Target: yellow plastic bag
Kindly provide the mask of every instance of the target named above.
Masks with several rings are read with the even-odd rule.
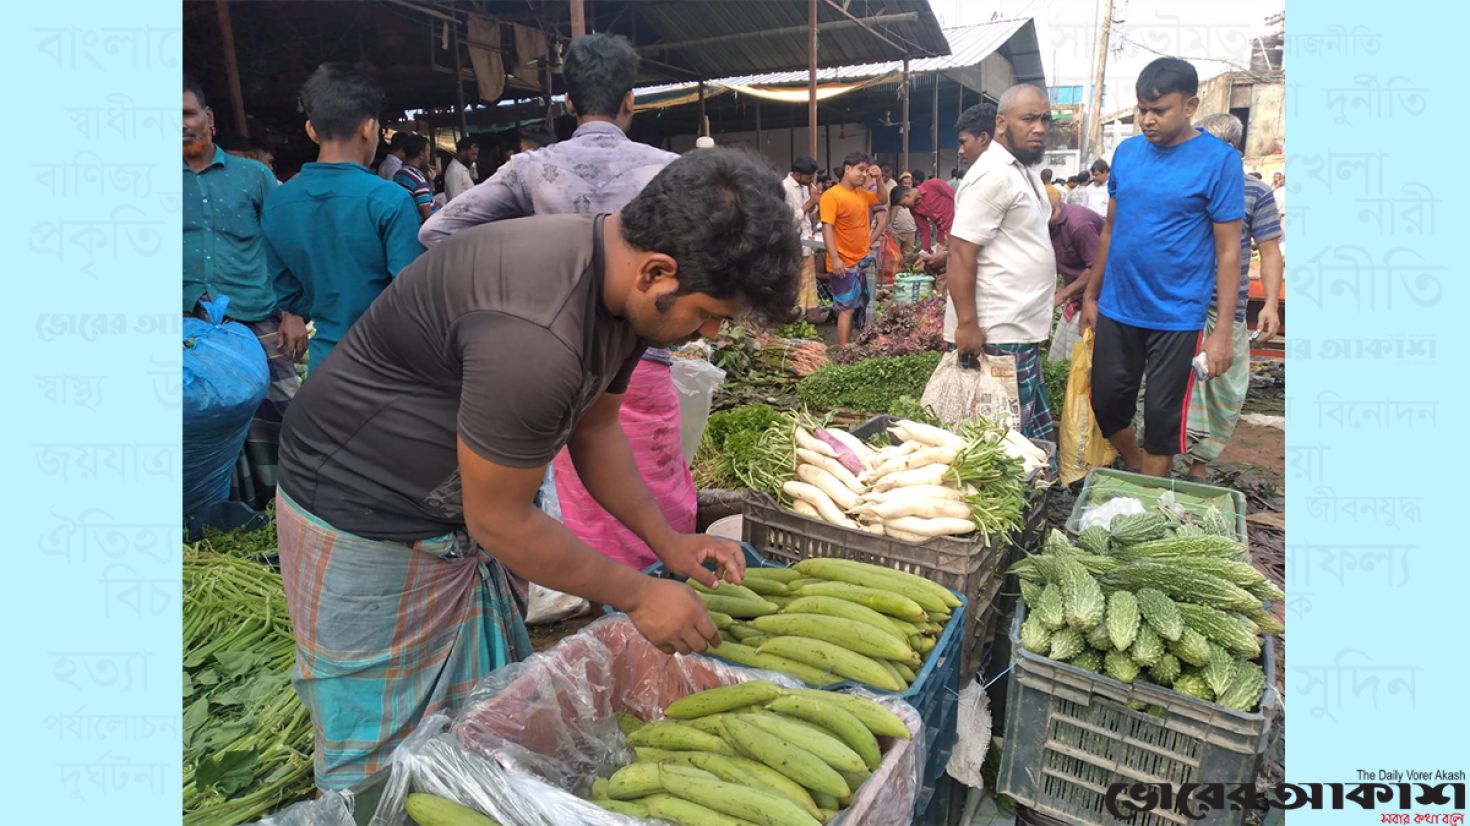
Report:
[[[1060,481],[1066,486],[1086,476],[1091,468],[1109,465],[1116,456],[1116,451],[1100,431],[1091,408],[1090,397],[1090,379],[1093,350],[1093,329],[1083,331],[1081,340],[1074,344],[1059,433],[1058,452]]]

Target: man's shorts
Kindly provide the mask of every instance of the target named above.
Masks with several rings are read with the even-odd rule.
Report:
[[[1149,379],[1145,393],[1143,450],[1152,455],[1174,455],[1187,452],[1185,427],[1195,375],[1191,362],[1200,350],[1203,331],[1166,331],[1130,326],[1098,314],[1092,368],[1091,404],[1100,429],[1107,438],[1131,426],[1136,410],[1139,390],[1145,373]]]

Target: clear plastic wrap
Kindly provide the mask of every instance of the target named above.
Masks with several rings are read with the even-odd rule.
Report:
[[[478,809],[508,826],[627,826],[638,821],[606,811],[577,796],[587,794],[594,776],[606,776],[633,758],[616,723],[615,712],[627,712],[644,719],[656,719],[667,704],[690,693],[759,678],[794,687],[799,684],[784,675],[732,666],[706,657],[666,655],[649,644],[623,615],[604,617],[545,652],[490,674],[477,685],[449,733],[442,732],[443,718],[428,721],[395,752],[391,777],[371,826],[407,826],[402,806],[409,791],[432,792]],[[913,708],[898,698],[865,694],[901,716],[913,739],[879,738],[884,760],[835,822],[844,826],[887,826],[910,822],[926,754],[922,722]]]
[[[351,794],[335,791],[328,791],[318,798],[302,801],[292,805],[285,809],[260,820],[253,826],[356,826],[353,814]]]

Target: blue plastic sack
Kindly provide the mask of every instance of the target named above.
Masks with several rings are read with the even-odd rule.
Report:
[[[182,397],[183,407],[183,513],[188,516],[209,505],[225,501],[229,496],[231,471],[244,446],[249,425],[268,388],[269,376],[266,354],[252,331],[240,323],[223,321],[229,298],[223,296],[202,305],[209,320],[187,316],[183,321]]]

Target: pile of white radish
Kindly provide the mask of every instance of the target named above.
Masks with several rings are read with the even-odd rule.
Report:
[[[978,509],[988,508],[973,485],[962,483],[963,476],[954,470],[955,461],[971,447],[963,437],[939,428],[907,420],[897,422],[888,430],[900,443],[875,450],[850,434],[836,429],[796,429],[795,478],[781,486],[794,512],[840,526],[912,542],[922,542],[937,536],[958,536],[976,532]],[[1021,460],[1023,478],[1031,475],[1031,470],[1050,464],[1046,454],[1014,430],[1007,432],[1002,440],[994,430],[986,437],[992,445],[998,438],[1005,453]]]

